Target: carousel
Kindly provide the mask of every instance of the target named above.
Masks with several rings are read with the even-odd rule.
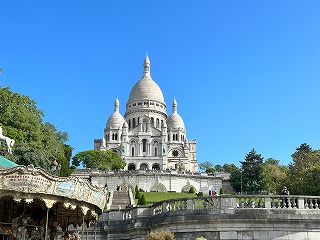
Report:
[[[16,166],[11,162],[13,166],[7,167],[0,167],[0,240],[4,239],[9,240],[41,239],[45,240],[62,239],[83,239],[89,226],[96,223],[105,205],[107,194],[105,190],[94,186],[88,181],[77,177],[58,177],[40,168],[36,168],[32,165],[26,166]],[[9,160],[7,162],[1,165],[10,165]]]
[[[94,186],[87,180],[75,177],[58,177],[52,174],[60,170],[61,166],[54,160],[51,165],[51,174],[41,168],[36,168],[32,165],[26,166],[19,166],[13,162],[1,156],[0,157],[0,240],[29,240],[78,239],[82,239],[85,233],[90,225],[96,223],[106,203],[107,194],[105,190]],[[3,140],[7,146],[9,154],[12,154],[12,148],[15,142],[14,140],[2,134],[2,129],[0,126],[0,145]]]

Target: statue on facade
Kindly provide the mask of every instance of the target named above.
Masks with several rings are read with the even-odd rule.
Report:
[[[8,153],[12,154],[12,146],[14,145],[15,141],[15,140],[3,135],[2,133],[2,129],[0,125],[0,141],[1,139],[0,143],[1,145],[1,141],[5,141],[7,145],[8,151]]]

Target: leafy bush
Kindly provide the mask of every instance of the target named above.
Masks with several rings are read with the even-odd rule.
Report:
[[[152,231],[147,235],[146,240],[174,240],[174,235],[171,231],[167,230],[162,230],[158,231]]]
[[[139,200],[139,205],[146,205],[147,204],[146,201],[145,197],[143,194]]]
[[[203,192],[199,192],[195,195],[199,196],[203,196]]]
[[[195,193],[196,192],[193,186],[191,186],[189,190],[189,193]]]
[[[136,191],[135,194],[135,199],[140,199],[141,196],[139,191]]]
[[[224,189],[222,188],[221,187],[219,193],[220,195],[224,194]]]

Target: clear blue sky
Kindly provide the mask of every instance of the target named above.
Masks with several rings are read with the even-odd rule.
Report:
[[[101,138],[107,119],[112,114],[114,100],[118,96],[120,103],[120,112],[124,115],[125,107],[131,88],[141,78],[143,60],[147,51],[151,61],[151,75],[161,88],[170,114],[172,101],[175,96],[178,103],[178,111],[186,124],[188,139],[197,139],[197,157],[200,162],[209,161],[215,164],[233,163],[237,165],[253,147],[265,158],[274,157],[282,164],[288,164],[296,147],[305,142],[315,149],[320,149],[320,0],[294,1],[288,0],[214,1],[65,1],[0,1],[0,68],[4,69],[0,77],[1,87],[10,86],[12,91],[28,96],[37,102],[37,107],[45,112],[44,121],[49,121],[59,130],[69,133],[69,144],[74,147],[74,153],[92,149],[94,138]]]

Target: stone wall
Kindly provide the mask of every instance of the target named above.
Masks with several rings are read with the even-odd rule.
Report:
[[[202,236],[209,240],[214,239],[225,240],[260,239],[269,240],[273,239],[282,240],[286,239],[297,240],[305,239],[312,240],[320,239],[320,213],[319,204],[320,198],[315,197],[281,196],[236,196],[234,197],[206,197],[190,199],[178,199],[165,201],[156,204],[150,207],[137,207],[130,210],[116,211],[111,211],[104,214],[101,225],[104,230],[104,239],[145,239],[146,234],[150,231],[165,230],[169,230],[174,233],[176,240],[192,240]]]
[[[148,171],[140,170],[138,171],[126,171],[116,172],[94,171],[89,172],[79,171],[72,174],[74,176],[85,178],[89,178],[93,185],[102,187],[107,185],[109,191],[115,190],[117,186],[121,186],[123,188],[121,189],[132,188],[133,191],[136,185],[137,186],[144,191],[154,191],[165,192],[169,191],[178,192],[189,191],[191,186],[195,188],[196,192],[202,192],[206,195],[211,190],[219,190],[222,186],[222,180],[226,175],[209,175],[205,173],[197,173],[172,171]]]

